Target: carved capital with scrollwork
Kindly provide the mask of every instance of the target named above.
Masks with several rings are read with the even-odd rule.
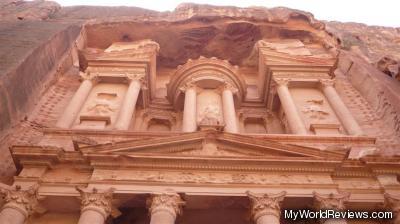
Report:
[[[320,86],[323,88],[330,86],[333,87],[335,84],[335,80],[333,79],[320,79],[319,82]]]
[[[237,88],[231,83],[227,81],[226,80],[223,84],[223,90],[228,90],[232,92],[234,94],[238,93],[238,88]]]
[[[274,80],[277,86],[288,86],[288,85],[291,80],[288,78],[274,78]]]
[[[179,89],[181,92],[186,92],[186,90],[194,88],[197,88],[196,84],[194,80],[190,80],[188,81],[181,86],[180,85]]]
[[[174,193],[164,193],[160,194],[155,194],[150,197],[148,201],[150,215],[157,212],[160,211],[165,211],[169,213],[174,217],[181,214],[182,210],[182,207],[185,203],[178,194]]]
[[[332,194],[320,194],[316,192],[313,192],[314,196],[315,203],[315,207],[320,210],[333,210],[340,211],[345,209],[345,203],[349,200],[350,196],[350,193],[346,192],[345,192],[337,194],[330,193]]]
[[[256,194],[252,193],[249,191],[246,192],[251,202],[251,215],[254,221],[257,222],[257,219],[263,216],[267,215],[271,215],[275,216],[279,218],[281,213],[280,208],[281,203],[283,200],[286,194],[286,192],[284,191],[280,193],[276,194]]]
[[[400,195],[394,195],[387,193],[384,194],[385,202],[385,207],[391,210],[394,214],[394,216],[393,223],[397,224],[400,223]]]
[[[16,185],[14,189],[10,187],[10,188],[1,187],[0,189],[0,193],[4,199],[5,203],[2,209],[9,208],[17,210],[23,214],[26,218],[30,216],[30,215],[34,213],[39,205],[38,200],[41,199],[38,194],[38,185],[34,185],[30,187],[26,190],[23,190],[20,185]]]
[[[84,80],[88,80],[94,83],[100,82],[99,81],[99,74],[95,73],[92,73],[88,71],[86,72],[80,72],[80,77],[82,81]]]
[[[95,188],[94,187],[91,191],[87,191],[76,186],[76,190],[80,193],[81,205],[81,212],[83,212],[87,210],[93,210],[98,212],[104,216],[105,220],[111,214],[112,210],[112,201],[114,188],[111,188],[103,192],[97,192],[99,191]]]

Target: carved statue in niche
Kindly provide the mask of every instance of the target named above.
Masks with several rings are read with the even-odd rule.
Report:
[[[200,114],[199,121],[199,125],[221,125],[222,122],[220,121],[221,113],[220,108],[216,105],[218,105],[217,102],[210,102],[210,104],[206,106],[202,112]]]
[[[313,119],[322,120],[326,119],[329,115],[329,111],[328,113],[325,109],[323,109],[324,100],[322,99],[316,99],[312,100],[308,100],[307,99],[306,104],[303,108],[302,112],[305,112],[303,113],[308,114],[309,118]]]
[[[117,96],[117,94],[113,93],[98,93],[94,101],[88,106],[86,111],[89,115],[102,116],[108,116],[115,112],[117,108],[116,102]]]

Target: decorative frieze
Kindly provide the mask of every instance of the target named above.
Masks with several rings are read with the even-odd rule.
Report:
[[[142,171],[132,170],[127,171],[123,170],[95,170],[93,174],[92,179],[97,181],[120,180],[155,182],[174,183],[194,183],[217,184],[255,184],[262,185],[285,184],[333,184],[331,177],[326,175],[292,174],[277,174],[255,173],[224,173],[192,172],[188,171],[176,172],[159,171],[141,170]]]

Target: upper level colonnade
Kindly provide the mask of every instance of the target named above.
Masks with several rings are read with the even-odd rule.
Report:
[[[244,66],[232,65],[228,60],[201,57],[195,60],[190,59],[184,64],[170,70],[168,75],[157,75],[156,66],[159,45],[149,39],[130,43],[115,43],[102,52],[94,54],[86,54],[88,65],[85,71],[81,73],[82,82],[59,118],[56,127],[66,129],[90,129],[144,131],[159,131],[192,132],[209,128],[235,133],[291,134],[300,135],[348,135],[361,136],[363,132],[358,123],[334,87],[335,80],[332,76],[335,58],[321,58],[310,55],[295,55],[282,51],[275,46],[282,43],[260,41],[254,46],[260,60],[253,73],[245,72]],[[292,40],[298,45],[299,40]]]

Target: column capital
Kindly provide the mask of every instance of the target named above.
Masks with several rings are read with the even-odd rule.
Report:
[[[99,191],[95,188],[94,188],[90,191],[76,187],[76,190],[80,193],[81,205],[81,212],[84,212],[86,210],[93,210],[99,212],[104,218],[105,220],[111,214],[112,210],[112,200],[114,189],[112,188],[102,192],[97,192]]]
[[[81,80],[85,81],[83,80],[88,80],[93,82],[94,83],[98,82],[99,81],[99,77],[98,73],[94,74],[93,74],[90,72],[80,72],[80,75],[79,73]]]
[[[288,86],[288,85],[291,80],[292,79],[286,78],[275,78],[273,79],[278,86]]]
[[[317,209],[324,210],[332,209],[335,210],[344,210],[345,208],[345,203],[349,200],[350,196],[350,192],[344,192],[336,194],[330,193],[332,194],[320,194],[316,192],[313,192],[314,197],[315,201],[315,205]]]
[[[39,206],[38,200],[42,198],[38,194],[38,190],[39,186],[35,184],[27,189],[23,190],[20,185],[16,185],[14,189],[13,187],[8,188],[4,187],[0,187],[0,193],[4,199],[5,203],[2,209],[7,208],[11,208],[17,210],[23,214],[26,218],[38,210]]]
[[[178,194],[174,193],[164,193],[160,194],[154,194],[149,198],[147,202],[149,206],[150,215],[158,211],[164,211],[168,212],[174,217],[181,214],[182,210],[182,207],[185,203]]]
[[[327,86],[332,86],[332,88],[335,84],[335,80],[333,79],[319,79],[319,82],[322,88],[329,87]]]
[[[126,74],[126,78],[127,77],[129,83],[131,83],[133,81],[138,81],[140,84],[140,88],[143,90],[147,89],[147,82],[145,74],[132,73],[130,74]]]
[[[129,81],[133,81],[135,80],[140,82],[144,84],[145,80],[146,82],[145,78],[145,74],[135,73],[127,73],[126,76]]]
[[[194,80],[191,80],[185,83],[181,86],[180,85],[179,89],[181,92],[186,92],[186,90],[194,88],[197,88],[196,84]]]
[[[232,84],[230,82],[226,81],[223,83],[222,90],[228,90],[232,92],[234,94],[238,93],[239,90]]]
[[[281,193],[275,194],[255,194],[249,191],[248,191],[246,192],[251,202],[251,215],[254,221],[257,222],[257,219],[265,215],[271,215],[275,216],[279,219],[281,211],[280,210],[280,206],[287,192],[283,191]]]

